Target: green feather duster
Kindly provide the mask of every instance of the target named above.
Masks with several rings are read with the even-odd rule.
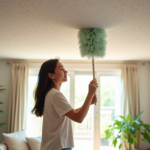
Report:
[[[103,57],[105,56],[106,42],[105,40],[106,34],[104,29],[81,29],[78,33],[80,48],[80,52],[82,57],[83,57],[87,56],[89,59],[92,58],[93,74],[93,78],[95,78],[95,72],[94,61],[94,57],[98,58],[99,57]]]
[[[100,57],[104,57],[105,56],[106,42],[105,40],[106,34],[104,29],[81,29],[78,33],[80,48],[80,52],[82,57],[83,57],[87,56],[89,59],[92,58],[96,57],[96,58]]]
[[[87,56],[89,59],[92,58],[93,74],[93,78],[95,78],[95,72],[94,61],[94,57],[98,58],[99,57],[103,57],[105,56],[106,42],[105,40],[106,34],[104,29],[81,29],[78,33],[80,48],[80,52],[82,57],[83,57]]]

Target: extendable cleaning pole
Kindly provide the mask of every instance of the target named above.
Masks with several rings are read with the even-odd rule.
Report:
[[[105,40],[106,34],[104,29],[100,29],[100,28],[98,29],[83,29],[79,30],[78,35],[79,39],[80,51],[82,57],[88,57],[88,59],[91,59],[92,58],[93,77],[94,80],[95,77],[95,72],[94,61],[94,57],[99,58],[99,57],[103,58],[105,55],[106,46],[106,42]]]

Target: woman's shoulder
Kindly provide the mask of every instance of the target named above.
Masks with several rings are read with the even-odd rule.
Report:
[[[53,88],[49,90],[46,96],[49,96],[47,97],[51,96],[50,97],[53,96],[58,93],[59,93],[59,91]]]
[[[50,89],[46,96],[47,97],[54,97],[55,95],[55,97],[59,96],[64,97],[64,96],[61,92],[54,88]]]

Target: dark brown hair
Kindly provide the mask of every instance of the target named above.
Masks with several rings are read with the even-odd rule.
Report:
[[[38,81],[36,86],[34,92],[35,105],[32,111],[32,113],[33,113],[38,117],[44,116],[43,115],[44,111],[44,107],[45,97],[47,93],[53,86],[54,85],[52,80],[48,77],[48,73],[53,73],[51,74],[55,73],[55,69],[58,61],[60,60],[57,59],[51,59],[43,63],[40,69],[38,77]]]

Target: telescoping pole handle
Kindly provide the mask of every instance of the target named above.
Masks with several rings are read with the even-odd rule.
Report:
[[[93,79],[95,79],[95,72],[94,61],[94,57],[92,57],[92,62],[93,74]],[[96,103],[95,104],[96,106]]]
[[[94,61],[94,57],[92,57],[92,61],[93,73],[93,79],[95,79],[95,72]]]

